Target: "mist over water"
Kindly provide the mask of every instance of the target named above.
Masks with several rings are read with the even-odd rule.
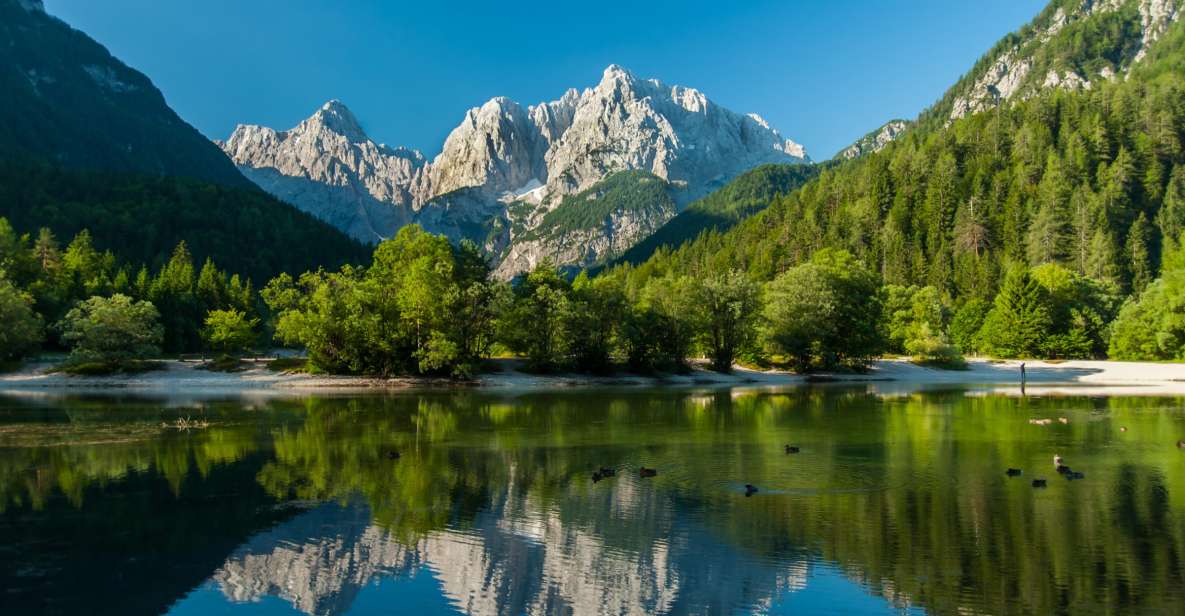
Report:
[[[1185,456],[1174,444],[1185,435],[1185,400],[1141,397],[1012,397],[954,390],[883,395],[865,388],[816,387],[768,391],[593,390],[513,395],[472,392],[278,400],[264,402],[152,400],[129,398],[0,398],[0,594],[13,613],[468,613],[473,614],[630,613],[1180,613],[1185,602]],[[1067,481],[1053,469],[1055,453],[1086,477]],[[178,418],[206,420],[206,428],[178,429]],[[600,467],[614,468],[617,475],[593,481]],[[1030,418],[1053,418],[1053,425],[1031,425]],[[1047,478],[1048,488],[1032,488],[1034,478]],[[641,467],[657,469],[655,477],[640,477]]]

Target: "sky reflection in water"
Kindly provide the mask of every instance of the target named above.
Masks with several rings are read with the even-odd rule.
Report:
[[[1185,455],[1174,444],[1185,432],[1183,400],[1129,397],[1016,398],[949,391],[883,397],[862,389],[806,388],[775,392],[595,391],[509,396],[473,392],[357,398],[315,398],[258,403],[0,398],[0,589],[19,611],[138,613],[474,613],[958,613],[1175,613],[1185,601]],[[178,417],[199,415],[211,420],[207,430],[183,431],[165,427]],[[1051,466],[1056,452],[1087,478],[1064,481]],[[593,483],[590,473],[601,465],[618,468],[617,477]],[[1033,427],[1030,417],[1066,417],[1070,423]],[[641,465],[660,470],[654,479],[637,476]],[[1029,486],[1036,476],[1049,478],[1044,491]],[[1005,477],[1008,466],[1026,469],[1021,478]],[[786,442],[802,447],[800,455],[782,453]],[[760,490],[746,498],[747,482]]]

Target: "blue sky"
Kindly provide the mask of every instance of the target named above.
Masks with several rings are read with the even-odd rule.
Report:
[[[467,109],[500,94],[526,104],[557,98],[568,88],[594,86],[607,64],[618,63],[638,75],[697,88],[718,103],[739,112],[758,112],[786,136],[804,144],[814,159],[820,161],[893,116],[911,118],[932,102],[1002,36],[1033,18],[1045,3],[1039,0],[993,0],[954,2],[940,0],[712,1],[485,2],[342,0],[44,0],[48,11],[91,35],[127,63],[149,75],[180,114],[210,138],[224,138],[239,122],[290,128],[332,97],[346,102],[375,141],[418,148],[433,156]]]

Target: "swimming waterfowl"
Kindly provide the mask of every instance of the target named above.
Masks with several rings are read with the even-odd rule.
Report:
[[[1178,440],[1177,443],[1177,447],[1183,449],[1185,449],[1185,440]]]
[[[795,454],[800,452],[800,448],[797,446],[785,445],[784,450],[786,454]]]
[[[393,460],[399,459],[401,455],[398,451],[392,450],[387,452],[386,457]]]
[[[601,476],[605,478],[610,477],[615,477],[616,473],[616,470],[612,468],[602,466],[599,470]]]
[[[1059,417],[1058,420],[1061,424],[1067,424],[1069,423],[1069,419],[1065,417]]]
[[[1071,468],[1067,466],[1063,465],[1058,465],[1056,468],[1056,472],[1059,474],[1066,475],[1070,474],[1073,472]]]
[[[644,478],[651,477],[655,477],[657,474],[657,470],[651,468],[641,467],[639,472],[640,476]]]
[[[604,478],[600,471],[594,471],[592,474],[592,480],[595,484]]]
[[[748,497],[758,492],[757,488],[751,484],[745,484],[745,496]]]
[[[1059,454],[1055,454],[1053,461],[1055,467],[1063,465],[1063,459]]]
[[[1121,426],[1120,429],[1121,432],[1127,432],[1127,427],[1125,426]]]
[[[1075,471],[1070,471],[1064,474],[1064,475],[1067,480],[1074,480],[1081,479],[1085,478],[1085,474],[1081,472]]]
[[[1006,476],[1013,477],[1021,475],[1024,472],[1020,469],[1012,468],[1008,468],[1006,471]]]
[[[1034,479],[1031,485],[1035,488],[1043,488],[1047,486],[1047,482],[1046,479]]]

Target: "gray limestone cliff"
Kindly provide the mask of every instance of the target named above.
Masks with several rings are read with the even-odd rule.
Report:
[[[526,107],[500,96],[468,111],[460,124],[449,134],[439,155],[430,161],[417,151],[380,145],[369,138],[353,114],[339,101],[329,102],[308,119],[288,131],[242,124],[220,145],[246,176],[269,192],[363,240],[374,242],[391,236],[402,226],[413,223],[455,239],[473,239],[491,255],[502,276],[510,276],[547,257],[562,265],[585,266],[600,262],[631,247],[676,213],[673,208],[654,206],[605,211],[599,224],[574,233],[540,238],[535,228],[569,196],[595,189],[612,175],[637,170],[667,183],[675,209],[717,188],[740,173],[766,162],[807,162],[803,147],[783,137],[756,114],[742,115],[718,106],[697,90],[639,78],[615,64],[607,68],[598,84],[581,92],[571,88],[557,100]]]

